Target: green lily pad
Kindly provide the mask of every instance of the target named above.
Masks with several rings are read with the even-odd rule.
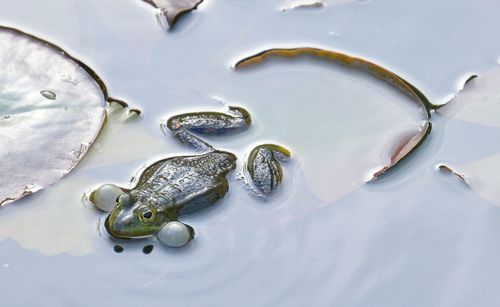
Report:
[[[83,157],[97,136],[104,122],[107,93],[105,86],[96,74],[87,66],[53,44],[15,29],[0,26],[0,66],[2,70],[0,77],[0,177],[2,178],[0,188],[0,204],[4,205],[44,188],[55,182],[70,172]]]

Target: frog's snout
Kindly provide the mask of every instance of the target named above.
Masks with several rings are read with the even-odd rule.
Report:
[[[115,209],[110,212],[106,218],[104,224],[105,228],[109,235],[116,238],[122,238],[129,237],[125,235],[126,230],[132,225],[131,217],[125,218],[119,218],[121,212]]]

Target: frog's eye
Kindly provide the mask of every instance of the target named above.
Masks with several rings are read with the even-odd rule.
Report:
[[[152,208],[145,208],[139,212],[139,217],[140,221],[146,224],[150,224],[154,222],[156,217],[156,211]]]

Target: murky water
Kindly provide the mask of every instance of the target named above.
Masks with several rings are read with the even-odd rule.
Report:
[[[467,73],[485,71],[494,66],[500,51],[500,43],[494,40],[500,6],[493,1],[469,2],[331,1],[319,9],[280,11],[287,2],[253,1],[208,1],[180,21],[175,29],[167,33],[156,23],[153,9],[139,1],[53,1],[48,4],[29,0],[0,4],[0,23],[19,28],[53,41],[95,69],[108,85],[111,94],[144,111],[139,119],[128,118],[127,109],[112,107],[108,126],[76,169],[54,186],[0,209],[0,274],[1,301],[8,305],[82,306],[100,304],[134,306],[138,304],[272,306],[494,306],[498,299],[500,211],[456,179],[434,171],[436,161],[466,163],[499,151],[496,130],[437,114],[433,115],[434,131],[421,149],[384,178],[370,184],[362,184],[370,171],[386,163],[395,140],[419,127],[422,119],[406,97],[374,78],[322,61],[306,58],[273,61],[241,72],[230,68],[240,58],[269,47],[318,46],[369,58],[401,75],[424,91],[434,101],[446,100]],[[248,107],[256,125],[241,134],[207,138],[213,146],[234,152],[239,158],[239,169],[230,176],[230,192],[217,206],[181,220],[196,228],[196,239],[183,249],[168,249],[155,240],[119,242],[125,251],[116,254],[113,243],[98,225],[102,214],[82,204],[82,195],[97,185],[110,181],[125,186],[138,169],[162,157],[194,152],[159,131],[160,121],[180,112],[198,110],[223,110],[225,104]],[[279,194],[264,203],[246,193],[244,184],[236,179],[246,155],[255,145],[270,141],[288,146],[295,156],[285,167],[285,180]],[[7,296],[29,287],[31,296]],[[143,254],[143,246],[154,244],[151,254]],[[486,144],[478,138],[463,138],[472,133],[490,141]]]

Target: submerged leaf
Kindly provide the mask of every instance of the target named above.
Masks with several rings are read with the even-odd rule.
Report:
[[[107,92],[103,83],[92,70],[53,44],[17,30],[0,26],[0,66],[2,70],[0,78],[0,175],[2,179],[0,189],[0,204],[4,205],[37,191],[57,181],[69,172],[83,157],[98,134],[104,121]]]
[[[308,8],[322,8],[326,5],[323,1],[311,0],[305,0],[300,1],[296,1],[288,4],[281,9],[283,11],[287,11],[295,9]]]
[[[368,180],[371,181],[375,180],[386,172],[386,171],[395,166],[403,159],[418,147],[426,138],[430,133],[432,129],[432,125],[431,122],[427,122],[419,131],[404,135],[399,141],[395,143],[396,145],[392,151],[391,149],[390,163],[374,173]]]
[[[345,65],[349,67],[361,70],[389,83],[413,99],[419,104],[430,118],[430,111],[437,107],[428,100],[423,93],[410,83],[394,73],[376,64],[361,58],[351,56],[335,51],[311,47],[300,47],[298,48],[277,48],[269,49],[247,57],[238,61],[235,65],[235,69],[238,69],[254,65],[263,61],[270,57],[295,57],[309,55],[324,59]]]
[[[300,48],[281,48],[269,49],[247,57],[239,61],[235,65],[235,69],[237,70],[258,64],[269,58],[275,58],[280,57],[287,58],[303,56],[311,56],[329,61],[373,76],[383,81],[397,89],[415,103],[421,119],[418,130],[412,129],[408,132],[406,129],[402,138],[399,132],[397,139],[392,143],[397,145],[390,147],[394,148],[387,155],[387,161],[385,165],[379,168],[373,174],[368,176],[368,181],[374,180],[395,166],[422,144],[431,131],[430,112],[437,107],[429,101],[417,88],[396,74],[376,64],[361,58],[350,56],[339,52],[309,47],[302,47]]]
[[[498,67],[488,73],[479,77],[473,75],[465,81],[463,89],[450,101],[437,111],[441,114],[470,122],[493,127],[500,127],[500,91],[497,86],[500,82],[500,69]]]
[[[438,169],[442,172],[454,175],[455,176],[461,180],[466,184],[467,184],[467,178],[462,174],[457,171],[452,167],[448,165],[444,164],[442,164],[438,166]]]
[[[160,10],[161,13],[167,21],[169,28],[172,28],[179,17],[186,13],[195,9],[204,1],[202,0],[142,0],[145,2]]]

